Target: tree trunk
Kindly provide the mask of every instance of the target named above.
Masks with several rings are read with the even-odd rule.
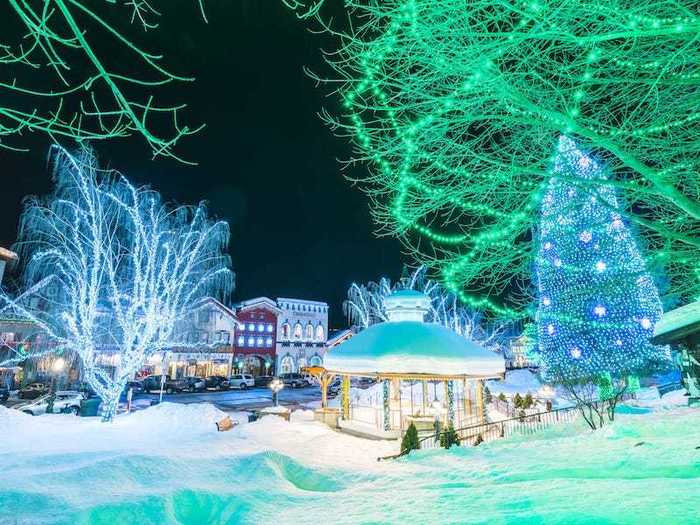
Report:
[[[116,414],[118,407],[121,391],[116,393],[110,392],[109,396],[104,396],[102,399],[102,403],[100,407],[102,422],[111,422]]]

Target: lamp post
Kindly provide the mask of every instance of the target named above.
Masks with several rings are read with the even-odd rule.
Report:
[[[273,400],[274,406],[279,406],[278,393],[284,388],[284,384],[279,378],[275,378],[274,380],[270,382],[269,387],[273,394]]]

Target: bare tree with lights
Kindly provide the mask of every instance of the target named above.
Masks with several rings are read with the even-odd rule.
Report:
[[[343,304],[344,311],[350,322],[361,330],[380,322],[386,322],[388,319],[384,310],[384,299],[398,290],[414,290],[423,292],[431,299],[430,308],[426,316],[426,321],[439,324],[470,340],[474,341],[486,347],[497,347],[508,326],[508,323],[487,321],[481,312],[465,308],[454,294],[449,293],[437,282],[426,277],[426,267],[421,266],[392,284],[391,280],[385,277],[378,281],[360,285],[353,283],[348,290],[348,297]]]
[[[205,206],[168,206],[157,192],[143,187],[135,187],[119,174],[101,172],[93,155],[85,149],[77,157],[55,147],[55,190],[46,198],[31,198],[26,203],[20,225],[18,249],[24,262],[21,295],[12,299],[7,293],[0,294],[0,312],[11,311],[34,323],[42,332],[42,352],[71,353],[79,357],[84,378],[101,398],[103,419],[111,421],[116,411],[119,397],[125,385],[152,355],[189,346],[185,332],[178,328],[196,309],[200,300],[207,295],[227,294],[233,285],[227,248],[230,233],[227,223],[209,220]],[[32,353],[13,357],[17,361]]]
[[[144,31],[158,29],[155,20],[159,13],[148,0],[124,0],[101,2],[100,9],[83,0],[54,0],[34,1],[8,0],[7,26],[15,29],[0,36],[0,66],[4,74],[0,86],[0,148],[23,149],[22,144],[8,138],[29,132],[44,133],[59,143],[65,140],[80,142],[125,137],[136,133],[144,138],[155,156],[162,155],[179,159],[174,149],[180,138],[197,132],[202,126],[191,128],[183,123],[181,114],[186,106],[161,104],[156,99],[158,89],[173,82],[191,82],[193,78],[173,73],[161,64],[161,56],[139,47],[131,36],[127,36],[129,26]],[[131,59],[116,62],[122,52]],[[126,66],[139,68],[138,73],[130,73]],[[204,17],[202,0],[199,7]]]
[[[337,37],[338,46],[323,55],[335,73],[314,78],[334,86],[342,104],[339,116],[324,111],[323,116],[336,132],[351,138],[355,147],[351,162],[365,162],[371,169],[362,184],[371,197],[374,215],[386,233],[400,236],[420,260],[439,275],[446,287],[473,308],[486,308],[500,315],[521,316],[532,297],[528,285],[537,248],[532,237],[559,138],[564,134],[608,166],[610,175],[606,180],[567,180],[577,189],[595,197],[605,188],[615,188],[622,200],[621,215],[639,230],[651,251],[650,263],[662,265],[670,283],[670,293],[683,301],[700,297],[700,149],[700,5],[694,0],[596,1],[545,0],[536,2],[439,0],[346,0],[347,24],[335,18],[333,26],[324,15],[323,1],[285,0],[300,18],[317,19],[323,30]]]

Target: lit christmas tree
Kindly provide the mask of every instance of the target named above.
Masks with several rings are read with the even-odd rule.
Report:
[[[667,355],[648,341],[662,312],[658,293],[637,246],[634,236],[619,213],[615,189],[597,182],[607,177],[600,164],[578,149],[572,140],[561,136],[553,168],[553,176],[543,200],[536,267],[538,286],[538,336],[540,350],[548,376],[569,379],[597,377],[609,374],[618,378],[632,373],[659,368],[667,359]]]

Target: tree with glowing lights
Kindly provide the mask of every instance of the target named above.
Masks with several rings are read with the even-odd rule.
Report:
[[[538,251],[536,261],[538,296],[538,340],[547,375],[559,378],[584,379],[607,374],[614,378],[657,368],[667,357],[659,348],[648,343],[662,311],[659,296],[633,235],[618,211],[620,203],[613,188],[602,186],[594,197],[568,181],[578,178],[591,181],[608,177],[603,167],[593,158],[579,150],[569,138],[561,137],[551,179],[541,207],[541,220],[537,237]]]
[[[347,298],[342,305],[349,322],[361,331],[374,324],[388,321],[384,308],[384,300],[393,293],[400,290],[414,290],[422,292],[430,298],[430,305],[425,321],[439,324],[472,341],[477,342],[485,347],[498,347],[508,326],[508,322],[487,321],[482,312],[464,307],[454,294],[448,292],[437,282],[426,277],[426,267],[420,266],[394,283],[389,278],[383,277],[377,282],[370,282],[360,285],[353,283],[348,290]]]
[[[76,156],[55,147],[55,190],[46,199],[32,198],[27,201],[20,223],[18,250],[24,263],[21,294],[13,299],[6,293],[0,294],[0,312],[12,312],[34,323],[42,331],[42,352],[67,353],[79,356],[84,378],[101,398],[103,419],[111,420],[116,411],[119,397],[125,385],[144,364],[147,357],[174,349],[191,347],[181,324],[195,312],[201,299],[208,295],[227,294],[233,284],[227,248],[229,231],[227,223],[209,220],[204,205],[172,207],[165,204],[158,193],[147,188],[134,186],[119,174],[100,172],[94,157],[86,149]],[[22,355],[15,358],[37,357],[38,348],[33,356]]]
[[[158,88],[174,82],[188,82],[194,79],[168,71],[160,62],[162,57],[140,47],[126,36],[129,25],[151,31],[157,28],[154,18],[159,14],[150,0],[101,2],[99,10],[83,0],[48,0],[40,2],[8,0],[8,24],[15,23],[16,31],[5,31],[0,42],[0,66],[5,74],[0,87],[0,148],[22,149],[21,145],[2,139],[30,131],[47,134],[57,143],[67,139],[79,142],[125,137],[135,133],[144,137],[155,156],[161,155],[178,158],[174,148],[181,138],[197,132],[201,127],[191,128],[182,124],[180,115],[186,106],[159,104],[153,95]],[[135,62],[123,61],[115,64],[115,48],[128,54]],[[138,74],[130,74],[123,65],[136,63],[143,68]],[[203,0],[199,0],[199,7],[203,17]]]
[[[371,168],[363,183],[371,197],[375,219],[390,233],[400,236],[420,260],[440,276],[447,288],[472,307],[485,308],[502,315],[521,315],[530,299],[528,284],[537,249],[532,240],[541,201],[551,177],[550,169],[560,135],[569,136],[590,154],[605,162],[609,176],[604,179],[569,178],[567,184],[591,196],[614,189],[621,197],[619,213],[639,231],[657,262],[664,266],[672,294],[683,300],[700,297],[700,132],[700,5],[696,0],[583,1],[545,0],[536,2],[440,0],[345,0],[348,23],[324,16],[323,0],[284,0],[302,18],[315,18],[325,31],[337,37],[338,47],[323,55],[334,72],[315,79],[331,82],[341,100],[340,115],[322,114],[337,133],[351,137],[355,147],[351,162],[364,162]]]

